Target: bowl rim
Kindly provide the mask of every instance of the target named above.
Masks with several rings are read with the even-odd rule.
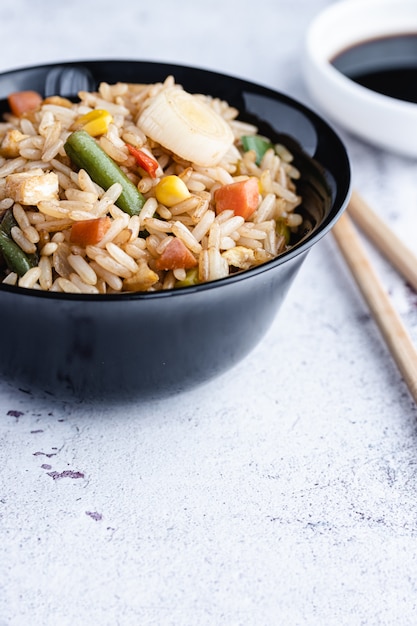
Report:
[[[224,287],[269,271],[305,253],[323,237],[328,233],[346,208],[350,198],[352,186],[350,161],[345,144],[330,123],[304,103],[285,93],[264,84],[258,83],[239,76],[187,64],[181,64],[143,59],[117,58],[89,58],[19,66],[0,73],[0,80],[27,71],[45,70],[61,67],[78,67],[108,64],[133,64],[159,67],[166,69],[167,75],[177,69],[181,71],[196,71],[208,76],[226,78],[242,90],[246,88],[294,107],[311,121],[315,127],[321,127],[337,145],[344,162],[346,182],[342,190],[338,190],[342,197],[339,205],[335,206],[335,197],[332,201],[328,214],[313,232],[285,252],[255,267],[240,271],[226,277],[191,286],[179,287],[157,291],[112,293],[100,294],[77,294],[61,292],[54,292],[5,284],[0,282],[0,292],[6,292],[24,297],[46,298],[56,300],[101,302],[141,300],[175,297]],[[316,153],[310,155],[300,146],[302,154],[314,161]],[[317,165],[324,169],[318,159]]]

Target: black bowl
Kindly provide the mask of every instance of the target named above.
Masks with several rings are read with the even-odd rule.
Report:
[[[283,141],[295,155],[295,163],[302,175],[298,190],[303,198],[303,211],[307,227],[293,243],[292,249],[276,259],[250,270],[206,284],[161,292],[114,295],[79,295],[44,292],[0,284],[0,326],[2,331],[0,376],[28,390],[40,390],[60,398],[93,399],[161,397],[188,389],[223,373],[244,358],[266,333],[309,250],[330,230],[346,206],[350,189],[350,167],[345,147],[329,125],[306,107],[287,96],[262,86],[236,78],[196,68],[150,62],[102,60],[47,65],[14,70],[0,75],[0,113],[7,110],[6,96],[12,91],[33,89],[45,95],[75,96],[79,89],[95,89],[100,82],[159,82],[171,74],[189,91],[209,94],[224,99],[239,109],[241,118],[256,123],[262,132],[277,141]]]

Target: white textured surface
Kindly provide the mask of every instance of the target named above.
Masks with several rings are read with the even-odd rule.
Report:
[[[60,404],[30,396],[0,382],[0,626],[299,626],[414,625],[417,621],[417,444],[416,409],[330,236],[311,252],[265,340],[234,370],[210,384],[175,399],[145,404],[120,404],[103,408],[86,404]],[[322,0],[265,0],[261,3],[212,0],[207,9],[196,2],[70,2],[15,0],[0,4],[1,42],[0,71],[38,62],[83,58],[125,58],[176,61],[235,74],[278,88],[311,105],[300,76],[300,49],[310,19],[329,2]],[[416,253],[417,163],[375,149],[350,136],[343,135],[352,159],[355,186]],[[382,278],[412,335],[417,338],[417,298],[377,253],[365,242]]]

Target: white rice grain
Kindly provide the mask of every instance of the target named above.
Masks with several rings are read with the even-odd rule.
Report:
[[[63,207],[60,203],[52,201],[43,200],[38,203],[38,208],[41,213],[50,217],[57,218],[68,217],[69,210]]]
[[[96,256],[95,261],[98,265],[116,276],[124,278],[129,278],[133,273],[123,265],[112,258],[108,255],[102,254]]]
[[[22,157],[18,157],[7,161],[0,167],[0,178],[6,177],[8,175],[15,172],[20,169],[24,167],[26,163],[26,159]]]
[[[86,191],[72,187],[65,190],[65,196],[67,200],[71,201],[80,202],[85,204],[92,205],[97,201],[97,193],[90,191]]]
[[[172,231],[178,238],[182,240],[185,245],[193,252],[198,255],[201,252],[202,246],[193,235],[192,233],[185,225],[178,221],[175,221],[172,226]]]
[[[2,283],[4,284],[11,285],[16,285],[18,281],[18,277],[17,273],[13,272],[11,272],[3,279]]]
[[[26,212],[23,208],[21,204],[15,203],[13,207],[13,216],[22,231],[31,226],[29,219]]]
[[[228,220],[233,217],[234,217],[234,211],[230,210],[225,210],[216,215],[216,222],[220,224]]]
[[[60,122],[67,128],[72,124],[76,117],[78,115],[76,111],[67,107],[56,104],[43,104],[43,111],[50,113],[54,119]]]
[[[95,261],[93,261],[90,265],[97,275],[99,277],[104,280],[107,285],[114,291],[121,291],[123,286],[123,282],[119,276],[110,271],[106,269]]]
[[[81,293],[90,294],[98,294],[99,290],[97,286],[89,284],[83,281],[78,274],[74,273],[70,275],[70,279],[73,284],[79,289]]]
[[[292,202],[297,203],[299,199],[297,195],[288,189],[286,188],[281,184],[277,182],[273,182],[272,185],[273,190],[276,195],[281,197],[290,202]]]
[[[128,226],[129,220],[129,216],[126,214],[122,214],[124,215],[115,219],[106,233],[97,245],[99,248],[104,248],[108,242],[113,240],[122,230]]]
[[[155,234],[150,234],[146,239],[146,248],[150,255],[155,258],[159,256],[159,252],[158,252],[161,241],[166,237],[162,237]]]
[[[197,225],[210,206],[211,196],[208,192],[202,192],[198,194],[199,202],[192,214],[192,219],[194,224]]]
[[[254,228],[252,224],[249,223],[241,226],[238,230],[241,237],[246,237],[259,240],[262,240],[266,238],[266,234],[265,230],[258,228]]]
[[[106,249],[110,255],[115,261],[129,270],[133,274],[137,272],[139,268],[136,262],[125,252],[118,246],[111,242],[106,243]]]
[[[208,251],[205,247],[201,252],[198,259],[198,274],[200,282],[206,282],[209,278],[209,260]]]
[[[290,213],[287,218],[287,225],[291,228],[297,227],[301,225],[302,223],[302,219],[301,215],[297,214]]]
[[[71,210],[68,212],[68,216],[71,220],[76,221],[84,221],[96,218],[97,217],[93,211],[94,210]]]
[[[148,176],[143,176],[145,177],[141,178],[138,184],[138,189],[142,194],[146,194],[150,192],[156,181],[152,178]]]
[[[105,136],[100,137],[99,146],[115,161],[119,164],[123,164],[128,158],[128,154],[122,148],[117,146]]]
[[[172,207],[170,209],[172,215],[175,216],[195,210],[200,203],[199,196],[193,195],[178,203]]]
[[[56,280],[63,292],[66,293],[81,294],[81,290],[68,278],[61,277]]]
[[[15,242],[25,253],[30,254],[34,254],[37,249],[35,244],[28,240],[22,230],[17,226],[13,226],[10,233],[12,238]]]
[[[58,279],[56,279],[53,283],[50,289],[51,292],[58,292],[62,293],[63,291],[58,281],[60,280]]]
[[[262,244],[259,240],[246,237],[240,237],[238,241],[239,245],[242,246],[254,249],[258,248],[262,248]]]
[[[176,280],[181,281],[185,280],[186,276],[186,270],[183,268],[173,269],[173,274]]]
[[[21,149],[20,151],[20,155],[30,162],[31,161],[39,160],[42,156],[42,152],[39,150],[32,148],[28,148],[26,149]],[[29,167],[29,163],[28,162],[27,167]]]
[[[274,193],[268,193],[262,200],[258,208],[254,217],[254,222],[258,223],[272,218],[274,214],[275,208],[275,203],[276,199]]]
[[[67,261],[85,284],[91,285],[95,285],[97,282],[97,275],[91,267],[89,263],[79,254],[72,254],[74,253],[68,255]]]
[[[275,146],[275,150],[282,160],[288,163],[291,163],[293,159],[293,156],[291,152],[282,144],[276,144]]]
[[[158,205],[158,201],[153,197],[149,197],[151,198],[147,199],[141,210],[139,215],[141,224],[141,231],[142,229],[143,221],[147,218],[153,217],[153,216],[157,209]]]
[[[168,236],[164,238],[158,243],[158,244],[156,248],[156,252],[158,256],[162,254],[165,249],[169,244],[172,240],[173,238],[172,236]]]
[[[65,236],[63,232],[56,232],[53,236],[51,240],[53,242],[59,244],[64,242],[65,240]]]
[[[15,201],[11,198],[5,198],[1,200],[0,201],[0,211],[3,211],[8,209],[12,207],[14,202]]]
[[[190,192],[194,193],[195,192],[200,192],[205,190],[206,189],[206,185],[202,182],[194,179],[190,179],[187,184],[187,186]]]
[[[162,289],[166,290],[167,289],[173,289],[175,286],[176,280],[175,276],[173,272],[167,272],[163,280],[162,287]]]
[[[156,218],[146,218],[143,222],[143,227],[150,232],[154,232],[167,233],[172,232],[172,228],[173,224],[170,222],[163,221]]]
[[[104,250],[98,247],[99,246],[87,245],[85,251],[87,256],[91,259],[95,260],[98,255],[102,255]]]
[[[129,241],[134,241],[139,237],[140,227],[140,220],[138,215],[134,215],[130,217],[129,222],[127,227],[130,232],[130,236]]]
[[[137,246],[135,242],[131,243],[127,243],[124,248],[126,253],[130,255],[133,259],[138,259],[145,258],[146,254],[145,250]]]
[[[56,251],[58,247],[58,243],[50,241],[51,242],[48,242],[41,248],[40,253],[43,256],[50,256]]]
[[[210,248],[219,249],[221,236],[220,235],[220,224],[217,222],[215,220],[209,230],[207,246],[210,250]]]
[[[23,233],[27,240],[29,240],[31,243],[36,244],[40,241],[40,236],[38,231],[32,226],[28,226],[27,228],[23,229]]]
[[[18,275],[17,276],[16,272],[10,272],[2,281],[3,284],[6,285],[17,285]]]
[[[173,215],[170,209],[162,205],[158,205],[157,212],[158,215],[163,219],[167,221],[171,220]]]
[[[240,216],[234,216],[225,221],[219,224],[220,234],[221,237],[229,236],[235,231],[242,227],[245,222],[244,218]]]
[[[53,232],[60,235],[64,238],[63,232],[71,226],[73,223],[69,220],[55,219],[57,220],[45,220],[42,222],[36,224],[36,228],[40,231]]]
[[[60,135],[61,135],[61,124],[57,122],[51,126],[46,135],[42,153],[42,160],[47,163],[57,156],[58,153],[64,142]]]
[[[43,290],[48,290],[52,287],[53,279],[52,268],[50,259],[46,255],[42,255],[39,262],[38,266],[41,270],[39,280],[40,285]]]
[[[38,267],[33,267],[27,271],[24,275],[19,278],[18,283],[19,287],[33,288],[37,282],[41,274],[41,269]]]
[[[38,133],[33,124],[29,119],[30,118],[21,117],[20,122],[21,130],[23,134],[36,136]]]
[[[215,219],[215,212],[211,210],[207,210],[203,215],[200,220],[192,231],[192,233],[197,242],[201,242],[203,238],[208,232]]]
[[[77,178],[77,182],[80,188],[84,191],[92,193],[98,195],[96,196],[100,196],[105,192],[102,188],[92,181],[92,180],[88,174],[85,169],[80,169]]]
[[[230,237],[223,237],[220,239],[219,248],[221,250],[226,250],[234,248],[236,244],[235,240]]]
[[[45,221],[45,217],[42,213],[35,211],[26,211],[26,214],[31,225],[34,225],[39,224]]]
[[[267,237],[264,243],[264,247],[266,251],[273,255],[277,255],[277,239],[276,230],[277,229],[273,228],[267,233]]]
[[[209,270],[209,280],[215,280],[226,277],[229,273],[229,269],[227,261],[222,257],[220,251],[215,248],[208,248]]]

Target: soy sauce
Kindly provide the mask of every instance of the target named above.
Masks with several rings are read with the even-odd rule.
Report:
[[[417,33],[410,33],[367,40],[342,51],[331,60],[332,65],[342,73],[355,82],[369,89],[387,96],[408,102],[417,103]]]

